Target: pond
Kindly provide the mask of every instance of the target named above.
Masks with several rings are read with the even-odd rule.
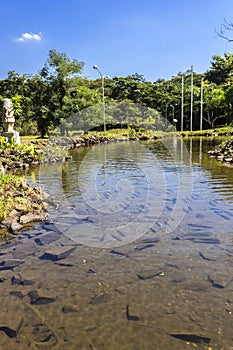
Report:
[[[72,151],[73,160],[64,164],[43,165],[35,174],[34,179],[51,197],[49,209],[50,221],[25,230],[2,246],[0,267],[1,311],[0,319],[1,349],[83,349],[88,350],[149,349],[233,349],[233,231],[232,227],[233,213],[233,167],[226,166],[208,156],[207,151],[221,142],[220,138],[200,138],[186,139],[173,138],[153,141],[108,143]]]

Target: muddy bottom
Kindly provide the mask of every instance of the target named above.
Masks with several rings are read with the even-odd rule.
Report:
[[[1,248],[0,285],[1,300],[0,329],[0,349],[8,349],[98,349],[105,350],[132,349],[188,349],[192,348],[205,349],[233,349],[233,280],[232,253],[218,244],[201,243],[176,238],[162,239],[151,232],[132,244],[113,249],[95,249],[76,244],[58,232],[54,225],[47,224],[22,232],[15,242],[11,240]]]
[[[233,211],[233,182],[232,169],[224,167],[206,153],[213,145],[207,140],[186,140],[187,156],[183,156],[185,148],[180,139],[172,139],[166,145],[158,142],[146,144],[143,149],[136,143],[116,144],[94,147],[89,155],[87,148],[74,153],[72,161],[64,165],[45,166],[35,175],[44,191],[51,195],[55,205],[50,212],[50,222],[35,226],[22,232],[16,237],[2,244],[0,251],[0,350],[46,349],[69,350],[165,350],[201,349],[228,350],[233,349],[233,233],[232,229]]]

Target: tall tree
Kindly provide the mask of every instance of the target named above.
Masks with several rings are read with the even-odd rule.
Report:
[[[233,54],[229,54],[225,53],[223,57],[219,55],[214,55],[211,64],[210,70],[206,72],[205,77],[205,79],[209,80],[211,82],[219,85],[222,84],[226,83],[226,82],[229,77],[229,76],[233,74]]]

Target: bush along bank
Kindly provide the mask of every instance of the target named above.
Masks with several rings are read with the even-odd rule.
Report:
[[[69,159],[68,151],[71,147],[73,140],[59,139],[51,139],[43,141],[36,141],[36,140],[29,144],[24,144],[20,145],[16,144],[13,140],[9,140],[4,137],[0,137],[0,171],[3,173],[9,171],[14,172],[18,170],[28,170],[30,165],[38,165],[42,163],[51,162],[56,162],[65,161]]]
[[[233,163],[233,139],[230,140],[220,145],[213,150],[208,151],[208,153],[211,157],[215,158],[220,161],[229,163]]]
[[[19,145],[4,137],[0,137],[0,235],[9,232],[16,232],[20,230],[26,225],[46,220],[48,216],[46,212],[47,207],[46,196],[39,187],[34,188],[27,184],[25,177],[22,176],[23,171],[27,171],[31,165],[38,165],[42,163],[55,162],[63,162],[70,159],[68,152],[73,146],[73,140],[63,139],[59,139],[40,141],[35,140],[33,143]]]
[[[3,173],[6,171],[18,169],[24,170],[28,170],[30,163],[35,165],[39,164],[41,157],[42,151],[41,149],[30,144],[29,145],[25,144],[21,145],[16,144],[12,139],[10,140],[4,137],[0,137],[0,156],[1,172]]]

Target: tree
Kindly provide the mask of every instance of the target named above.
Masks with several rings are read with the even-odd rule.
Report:
[[[63,121],[70,116],[71,110],[70,108],[66,106],[70,89],[72,89],[72,84],[78,77],[81,74],[84,63],[69,59],[64,53],[59,53],[54,50],[50,50],[48,60],[38,75],[34,76],[30,81],[33,103],[33,115],[37,123],[38,129],[42,137],[43,137],[51,130],[58,126]]]
[[[227,32],[232,32],[233,30],[233,22],[231,21],[227,21],[225,18],[224,21],[221,25],[220,30],[216,30],[217,35],[221,38],[228,41],[228,42],[232,42],[233,40],[233,38],[229,37],[226,33]]]
[[[224,112],[225,109],[227,104],[226,101],[226,97],[225,92],[221,87],[216,85],[217,84],[205,82],[204,89],[205,89],[204,100],[206,115],[206,117],[204,118],[211,128],[214,128],[215,124],[217,120],[222,118],[225,117]]]
[[[206,72],[205,77],[205,79],[211,82],[219,85],[222,84],[226,83],[227,80],[232,73],[233,75],[233,54],[229,54],[225,53],[223,58],[222,57],[218,55],[214,55],[211,64],[210,70]]]
[[[66,94],[67,84],[67,79],[71,77],[78,76],[76,75],[81,74],[84,63],[69,59],[65,53],[59,53],[54,50],[50,50],[49,52],[48,65],[50,69],[53,68],[54,70],[50,76],[50,79],[57,96],[59,103],[60,110],[62,111],[63,105],[63,100]]]

